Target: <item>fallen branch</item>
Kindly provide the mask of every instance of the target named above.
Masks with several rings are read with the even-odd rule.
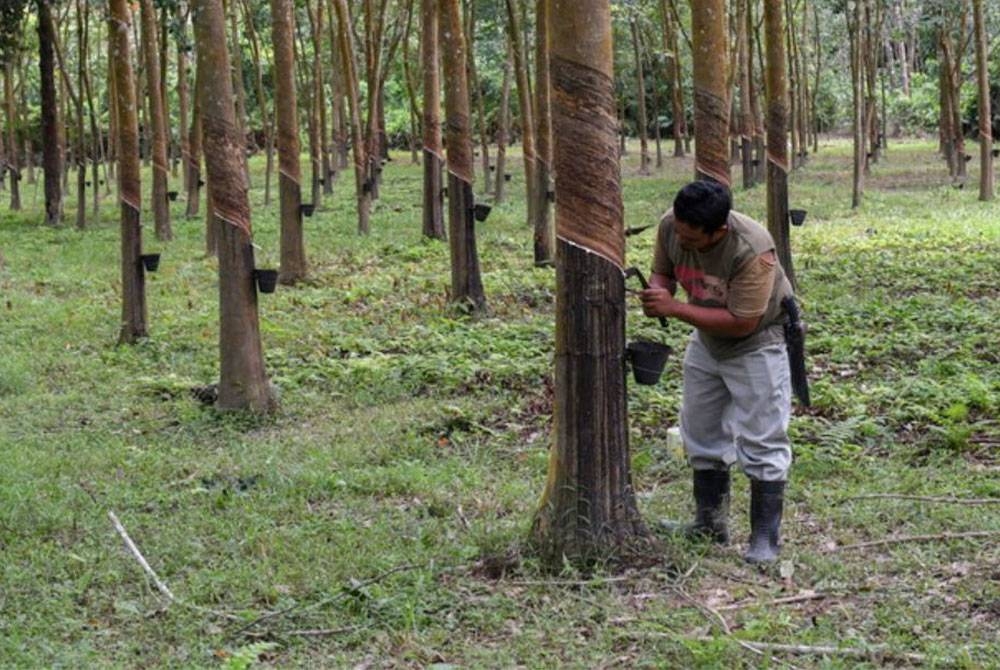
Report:
[[[764,602],[758,599],[748,600],[734,603],[716,608],[721,611],[735,610],[756,604],[773,605],[777,605],[790,604],[807,601],[823,599],[827,598],[829,594],[819,593],[807,593],[798,595],[774,599]]]
[[[930,535],[906,536],[840,546],[829,550],[833,552],[846,551],[871,547],[910,542],[923,542],[932,541],[977,538],[1000,536],[1000,530],[995,531],[978,531],[954,533],[945,533]]]
[[[176,604],[195,611],[231,620],[241,620],[237,616],[224,612],[217,611],[191,604],[177,598],[151,567],[131,538],[127,531],[114,512],[109,510],[107,515],[124,542],[126,547],[155,585],[158,591],[171,603]]]
[[[129,535],[114,512],[109,510],[108,515],[116,530],[123,540],[127,548],[146,573],[153,581],[158,590],[171,602],[177,602],[177,600],[171,591],[150,566]]]
[[[927,659],[926,655],[914,653],[897,651],[883,645],[877,645],[865,648],[860,648],[825,646],[795,645],[739,640],[742,646],[754,648],[759,654],[768,651],[781,652],[800,655],[824,655],[881,660],[891,659],[913,663],[925,663]],[[701,636],[695,639],[702,641],[714,641],[715,638],[708,636]]]
[[[981,505],[1000,504],[1000,498],[990,498],[966,499],[949,496],[927,496],[904,494],[865,494],[845,498],[844,501],[872,499],[897,499],[918,501],[923,502],[956,504],[965,505]]]

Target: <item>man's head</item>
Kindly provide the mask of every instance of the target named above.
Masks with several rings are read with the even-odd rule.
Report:
[[[682,247],[699,251],[707,251],[725,236],[727,229],[726,225],[731,206],[731,197],[728,188],[712,181],[700,180],[688,184],[680,190],[674,200],[673,211],[675,222],[675,232]]]

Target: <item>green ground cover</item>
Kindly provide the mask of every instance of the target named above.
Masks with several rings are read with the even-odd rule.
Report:
[[[748,530],[746,480],[736,477],[733,506],[736,543],[727,549],[665,540],[663,565],[626,572],[544,574],[522,544],[544,481],[550,428],[553,272],[531,267],[531,233],[524,227],[521,174],[515,165],[514,196],[481,225],[479,243],[490,314],[477,320],[447,308],[448,247],[420,239],[420,170],[401,154],[389,166],[369,238],[358,238],[346,173],[306,227],[311,277],[304,285],[261,297],[260,310],[267,366],[281,392],[281,413],[265,419],[219,414],[194,400],[188,389],[217,379],[217,265],[203,254],[203,222],[183,219],[183,202],[173,204],[175,242],[157,243],[146,225],[146,247],[164,256],[147,286],[151,338],[134,347],[115,347],[119,314],[118,227],[110,202],[90,230],[41,226],[41,193],[28,186],[23,214],[0,213],[0,667],[406,667],[755,667],[769,662],[737,641],[888,650],[863,658],[833,654],[781,655],[797,667],[913,666],[919,653],[928,666],[995,667],[1000,656],[1000,505],[863,497],[883,493],[968,499],[1000,498],[1000,344],[1000,204],[977,202],[973,179],[963,191],[951,187],[930,143],[895,143],[870,179],[863,209],[850,211],[849,145],[830,141],[791,181],[791,206],[809,209],[807,224],[793,231],[793,249],[806,317],[814,408],[796,411],[792,427],[796,447],[780,567],[761,573],[739,559]],[[680,360],[674,357],[658,387],[629,387],[635,483],[648,522],[690,514],[689,470],[665,442],[679,406]],[[633,151],[625,170],[626,226],[651,223],[692,171],[690,162],[671,159],[651,178],[636,177]],[[265,207],[257,162],[252,195],[255,235],[263,263],[277,259],[277,203]],[[179,602],[168,605],[124,548],[106,514],[114,511]],[[661,329],[634,304],[628,312],[628,332],[683,347],[687,328]],[[628,239],[629,262],[648,268],[653,237],[651,231]],[[763,218],[764,188],[735,192],[737,208]],[[994,535],[849,547],[888,538],[976,532]]]

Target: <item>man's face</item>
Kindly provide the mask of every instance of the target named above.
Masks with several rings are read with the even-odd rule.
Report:
[[[694,251],[703,252],[707,251],[716,245],[726,234],[728,229],[728,225],[723,225],[722,227],[710,234],[705,233],[700,229],[690,225],[679,219],[675,219],[674,226],[674,233],[681,247],[688,251]]]

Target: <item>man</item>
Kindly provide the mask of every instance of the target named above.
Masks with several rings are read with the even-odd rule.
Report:
[[[660,223],[649,287],[640,294],[646,316],[675,318],[695,326],[683,363],[683,397],[680,420],[681,434],[693,473],[693,485],[696,510],[694,522],[681,528],[688,535],[702,535],[725,545],[729,538],[730,466],[736,461],[751,481],[751,538],[745,558],[750,563],[772,563],[779,555],[779,535],[785,485],[791,460],[791,449],[787,433],[791,395],[789,365],[783,337],[783,299],[793,291],[776,257],[774,241],[765,228],[745,215],[732,211],[729,189],[710,181],[696,181],[682,188]],[[685,289],[687,303],[675,299],[677,282]]]

